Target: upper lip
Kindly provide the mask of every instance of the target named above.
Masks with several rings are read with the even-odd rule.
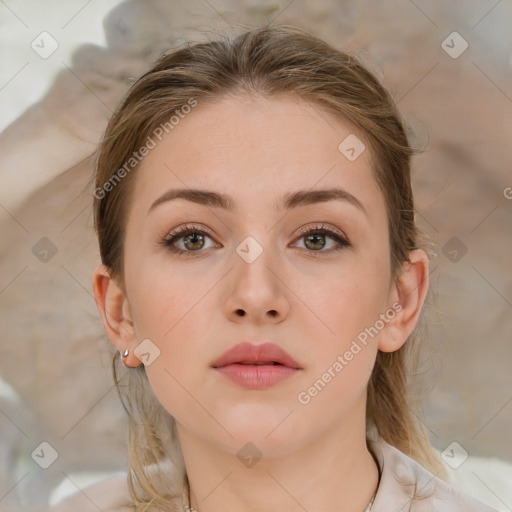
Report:
[[[243,342],[236,345],[225,352],[210,365],[215,368],[229,365],[235,363],[267,362],[268,363],[276,362],[290,367],[299,369],[300,365],[285,351],[277,345],[271,343],[267,343],[255,345],[247,342]]]

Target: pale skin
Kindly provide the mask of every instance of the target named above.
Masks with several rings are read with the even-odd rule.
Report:
[[[175,418],[191,488],[191,505],[200,512],[235,510],[242,512],[292,511],[363,512],[378,484],[378,468],[366,444],[366,389],[378,350],[392,352],[403,346],[418,320],[428,288],[428,258],[424,251],[415,249],[395,280],[391,273],[385,200],[373,176],[368,148],[353,162],[338,151],[339,143],[355,130],[347,123],[329,116],[305,101],[291,98],[270,99],[229,97],[212,104],[200,104],[147,155],[136,172],[135,192],[127,217],[125,245],[125,292],[101,264],[93,273],[94,295],[108,335],[119,351],[131,350],[125,364],[133,367],[142,364],[133,351],[147,337],[160,349],[160,356],[146,367],[147,377],[160,402]],[[288,352],[303,367],[291,378],[267,390],[247,390],[229,381],[209,365],[225,351],[241,341],[275,343]],[[365,328],[371,326],[398,301],[402,308],[310,403],[301,405],[296,396],[309,388]],[[167,190],[179,188],[210,190],[231,196],[234,210],[197,204],[181,198],[161,203],[148,213],[151,204]],[[299,205],[287,211],[273,208],[281,205],[284,193],[336,188],[348,191],[363,207],[344,199]],[[197,240],[178,239],[174,246],[188,253],[177,255],[160,243],[173,229],[187,224],[208,231],[203,246]],[[352,244],[344,248],[327,234],[309,244],[300,230],[323,226],[342,232]],[[264,250],[256,260],[248,264],[235,250],[247,236],[252,236]],[[236,453],[249,441],[262,453],[262,458],[250,468],[243,465]]]

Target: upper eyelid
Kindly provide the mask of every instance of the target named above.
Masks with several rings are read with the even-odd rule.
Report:
[[[173,236],[181,235],[182,233],[186,233],[187,231],[191,231],[204,232],[213,238],[213,234],[207,227],[186,224],[173,229],[171,231],[167,232],[165,238],[170,238]]]
[[[308,225],[304,227],[299,228],[299,232],[301,233],[318,230],[319,231],[323,230],[330,231],[334,234],[336,234],[341,237],[348,240],[347,235],[340,229],[325,223],[320,222],[312,225]]]

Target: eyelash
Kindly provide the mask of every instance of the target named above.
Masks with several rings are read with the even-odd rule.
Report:
[[[173,245],[175,242],[191,234],[196,234],[205,235],[213,239],[212,234],[207,230],[194,226],[185,225],[174,230],[164,239],[159,243],[174,253],[180,256],[183,255],[204,252],[204,250],[190,251],[179,249]],[[336,231],[321,224],[306,228],[300,228],[301,236],[296,239],[297,240],[311,234],[319,234],[328,236],[337,242],[337,247],[326,250],[321,250],[317,251],[311,250],[307,252],[316,253],[328,253],[335,252],[352,245],[346,237],[337,231]]]

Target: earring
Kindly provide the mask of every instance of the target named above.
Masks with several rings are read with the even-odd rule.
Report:
[[[127,367],[130,367],[125,363],[124,358],[126,358],[128,356],[129,352],[129,350],[127,349],[120,355],[122,356],[122,360],[123,364]]]

